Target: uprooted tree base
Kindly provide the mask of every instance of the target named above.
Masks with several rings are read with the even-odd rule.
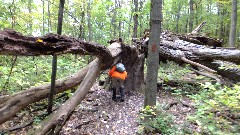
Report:
[[[98,44],[74,39],[69,37],[51,34],[41,37],[29,37],[21,35],[21,34],[11,30],[5,30],[0,32],[0,54],[5,55],[24,55],[29,56],[48,55],[68,53],[75,53],[84,55],[88,54],[97,56],[98,58],[77,73],[62,80],[57,80],[56,85],[56,93],[59,93],[81,84],[73,95],[57,112],[52,114],[48,119],[34,129],[33,134],[44,134],[49,133],[49,131],[59,132],[62,126],[66,121],[76,106],[82,101],[101,70],[105,70],[115,63],[122,60],[124,64],[125,64],[129,74],[125,84],[126,90],[133,91],[141,89],[144,83],[144,76],[143,72],[144,62],[144,54],[139,52],[136,47],[126,45],[121,42],[112,42],[108,48]],[[219,48],[215,49],[208,48],[205,46],[174,38],[168,33],[162,33],[163,38],[160,47],[160,57],[180,63],[180,64],[191,61],[190,64],[193,64],[209,71],[214,71],[206,67],[212,68],[220,75],[227,77],[235,82],[240,82],[240,70],[224,70],[217,68],[215,60],[221,60],[239,63],[240,51],[236,50]],[[50,84],[33,87],[10,96],[5,96],[0,99],[0,114],[1,114],[0,123],[1,124],[10,119],[19,111],[30,104],[38,101],[47,97],[50,88]],[[138,40],[137,44],[142,46],[143,42]],[[42,39],[40,43],[38,39]],[[232,76],[226,76],[226,74],[230,75]]]

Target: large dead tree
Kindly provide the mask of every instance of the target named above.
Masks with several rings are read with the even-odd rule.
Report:
[[[68,53],[97,56],[98,58],[87,66],[80,70],[75,74],[60,80],[57,80],[56,85],[56,94],[77,86],[80,85],[73,97],[68,100],[64,106],[60,108],[57,112],[52,114],[46,123],[50,124],[42,124],[35,130],[43,132],[36,132],[40,134],[45,134],[51,131],[59,132],[59,129],[65,122],[75,107],[80,103],[95,80],[99,72],[99,71],[108,69],[112,65],[117,62],[122,60],[124,64],[125,64],[129,74],[125,84],[126,90],[139,90],[142,86],[144,78],[143,72],[144,54],[139,53],[137,49],[133,46],[128,46],[121,42],[111,42],[111,46],[107,47],[94,43],[90,43],[65,36],[61,36],[56,34],[48,34],[42,37],[34,37],[24,36],[21,34],[12,30],[0,31],[0,55],[20,55],[29,56],[48,55]],[[162,32],[163,37],[162,42],[160,45],[160,56],[166,59],[174,61],[178,63],[184,63],[188,60],[202,64],[202,68],[207,68],[207,66],[217,71],[217,73],[223,76],[230,72],[226,70],[225,71],[221,71],[216,64],[215,60],[222,60],[236,63],[240,63],[240,50],[224,49],[222,48],[212,49],[205,46],[174,38],[166,38]],[[19,111],[30,104],[38,101],[47,97],[50,88],[50,84],[32,87],[23,91],[10,96],[6,96],[0,97],[0,124],[1,124],[10,119]],[[232,74],[234,74],[235,78],[229,78],[235,81],[240,81],[240,72],[235,70]],[[94,72],[93,76],[88,72]],[[138,43],[143,44],[140,40]],[[71,103],[71,106],[67,105]],[[85,83],[90,82],[92,83]]]

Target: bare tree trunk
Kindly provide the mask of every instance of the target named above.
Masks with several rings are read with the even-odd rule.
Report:
[[[229,37],[229,46],[231,47],[235,47],[235,42],[236,32],[237,18],[237,0],[232,0],[232,6],[231,21],[231,25]]]
[[[135,5],[134,9],[134,13],[133,18],[134,22],[133,33],[133,37],[131,38],[137,38],[138,26],[138,0],[134,0],[134,7]]]
[[[46,1],[42,0],[42,7],[43,5],[42,10],[42,35],[46,34],[45,33],[45,2]]]
[[[180,17],[180,13],[182,6],[179,2],[178,4],[178,12],[176,16],[177,16],[176,19],[177,17],[176,24],[176,30],[175,28],[176,33],[179,33],[179,23]]]
[[[85,22],[85,1],[82,1],[82,6],[80,10],[81,10],[81,22],[79,28],[79,34],[78,39],[82,39],[82,41],[85,37],[85,32],[83,31],[85,31],[84,27],[86,26],[84,26],[85,24],[84,20]]]
[[[51,30],[52,32],[52,29],[51,26],[52,28],[51,23],[51,18],[50,5],[50,1],[48,1],[48,32],[49,34]]]
[[[51,82],[51,88],[49,93],[48,102],[48,106],[47,111],[49,115],[52,112],[53,98],[54,93],[55,89],[56,74],[57,72],[57,56],[58,55],[54,54],[52,60],[52,67]],[[64,8],[65,0],[60,0],[59,6],[58,17],[58,21],[57,34],[61,35],[62,31],[62,27],[63,17]]]
[[[162,0],[151,0],[150,22],[150,38],[148,48],[147,68],[146,84],[145,93],[144,106],[155,106],[156,104],[157,82],[158,70],[159,62],[158,64],[159,58],[159,47],[160,41],[161,25],[162,4]]]
[[[32,30],[33,32],[32,25],[32,2],[33,4],[32,0],[28,0],[28,10],[30,17],[28,24],[28,28],[30,32],[29,34],[32,35]]]
[[[87,7],[87,12],[88,20],[87,18],[88,24],[88,41],[90,42],[92,39],[92,30],[91,17],[91,0],[88,0]]]
[[[118,37],[122,37],[122,21],[121,19],[118,23]],[[121,2],[122,1],[118,0],[118,9],[121,9]],[[120,13],[120,18],[122,15],[122,13]]]
[[[194,14],[193,3],[194,5],[193,0],[190,0],[189,3],[189,8],[190,6],[189,10],[190,14],[189,25],[189,31],[190,33],[193,29],[193,24]]]

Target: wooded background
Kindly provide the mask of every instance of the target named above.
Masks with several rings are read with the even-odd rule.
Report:
[[[102,0],[66,0],[62,34],[71,36],[75,38],[84,39],[88,41],[94,41],[106,45],[106,42],[110,39],[121,37],[126,41],[130,41],[134,37],[141,37],[144,29],[149,28],[150,10],[150,0]],[[231,23],[231,14],[232,4],[231,0],[189,0],[191,1],[183,0],[163,0],[163,15],[162,30],[168,30],[177,33],[189,33],[198,25],[203,21],[207,21],[206,25],[202,30],[202,32],[211,37],[223,39],[225,46],[228,46],[228,42]],[[0,0],[0,19],[1,17],[0,28],[12,28],[19,32],[23,33],[27,35],[40,36],[50,32],[57,33],[57,18],[59,1],[51,0],[43,0],[39,1],[29,0]],[[238,23],[235,37],[237,42],[237,46],[239,46],[240,27]],[[238,22],[240,18],[238,16]]]

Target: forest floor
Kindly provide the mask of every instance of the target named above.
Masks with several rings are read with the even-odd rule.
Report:
[[[111,100],[112,92],[104,89],[96,84],[91,88],[88,94],[78,107],[76,107],[73,113],[70,118],[62,129],[60,133],[62,135],[71,135],[75,134],[82,135],[133,135],[138,133],[139,127],[139,113],[143,106],[144,98],[143,94],[132,92],[127,93],[124,102],[115,102]],[[195,124],[187,122],[187,117],[194,114],[194,104],[187,96],[177,93],[173,93],[170,91],[165,90],[161,88],[161,90],[158,90],[157,99],[158,103],[164,106],[168,106],[168,109],[165,110],[167,114],[171,114],[173,119],[174,125],[177,125],[177,129],[180,133],[184,130],[190,130],[199,131],[199,128]],[[47,110],[43,110],[33,113],[29,110],[34,109],[30,107],[28,109],[23,111],[20,113],[10,121],[7,122],[0,126],[0,127],[12,127],[18,124],[25,123],[22,121],[32,121],[36,113],[41,114]],[[26,134],[26,131],[32,128],[32,125],[26,127],[9,132],[7,133],[10,134],[22,135]]]
[[[94,86],[83,102],[75,110],[73,114],[63,128],[61,132],[62,135],[74,134],[95,135],[132,135],[137,134],[139,126],[139,113],[143,106],[144,99],[143,95],[135,92],[128,93],[124,102],[115,102],[111,100],[111,92],[103,89],[99,86]],[[162,90],[157,93],[157,102],[163,105],[168,105],[169,107],[166,111],[173,116],[174,124],[178,126],[177,130],[179,131],[189,129],[197,131],[199,129],[196,125],[188,123],[186,119],[188,115],[192,115],[194,112],[193,103],[190,99],[185,96],[181,95],[175,95],[168,91]]]

